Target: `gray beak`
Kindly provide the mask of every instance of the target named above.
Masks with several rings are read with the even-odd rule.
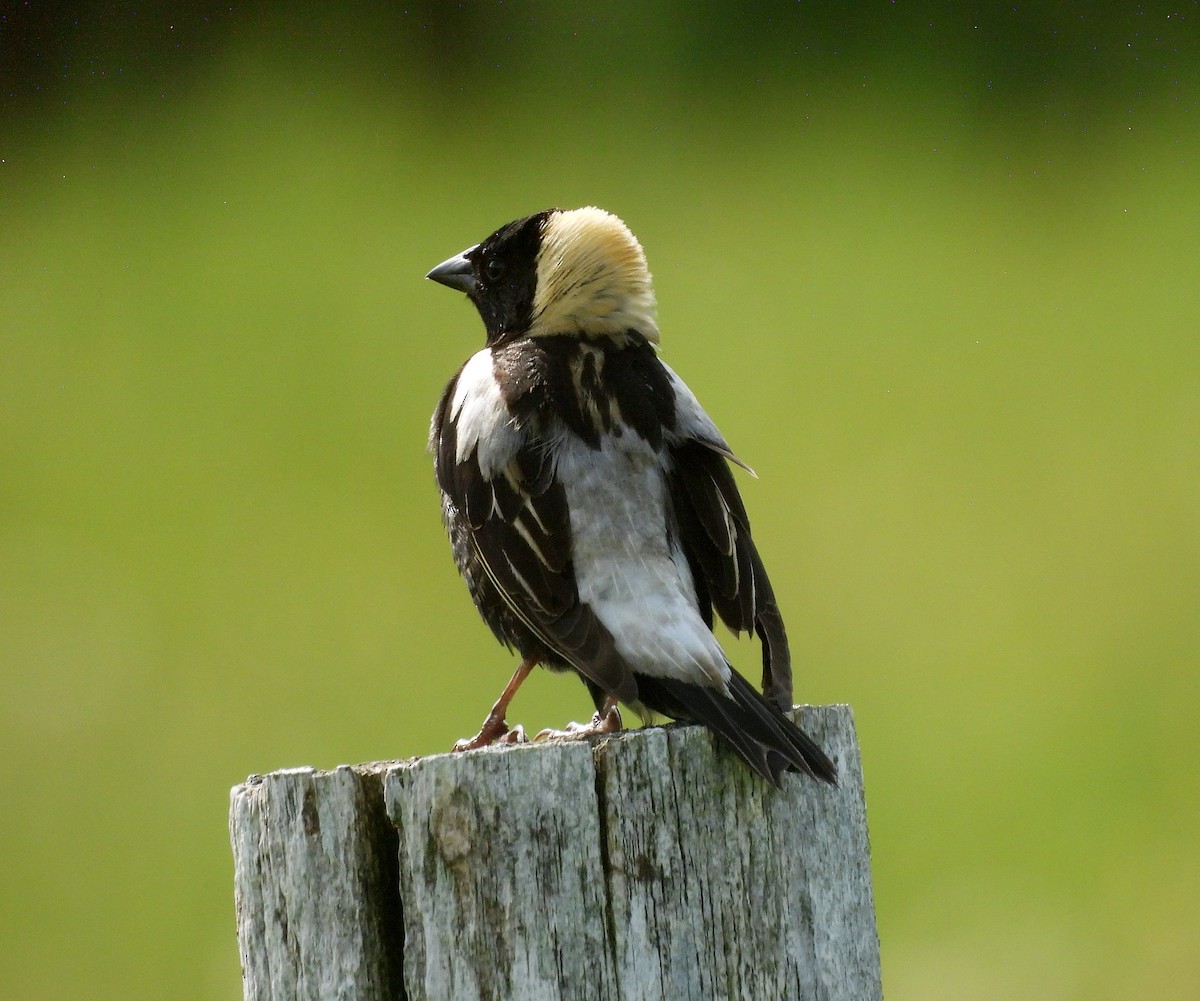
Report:
[[[462,292],[468,294],[474,290],[476,286],[473,263],[468,259],[467,255],[477,248],[473,246],[438,265],[427,274],[426,278]]]

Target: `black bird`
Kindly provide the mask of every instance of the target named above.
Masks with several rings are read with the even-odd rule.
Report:
[[[642,247],[622,221],[599,208],[542,211],[506,225],[477,245],[435,267],[426,277],[465,293],[484,319],[487,342],[451,379],[432,418],[430,443],[454,558],[480,614],[498,638],[521,655],[522,663],[476,737],[455,745],[460,750],[515,737],[504,720],[510,699],[535,665],[579,673],[598,710],[586,733],[620,728],[617,703],[707,725],[757,772],[777,786],[784,771],[802,771],[834,784],[837,769],[813,740],[782,714],[792,703],[792,674],[785,628],[728,463],[742,464],[684,382],[658,356],[655,298]],[[735,633],[755,631],[763,644],[762,696],[732,668],[712,631],[714,610]]]

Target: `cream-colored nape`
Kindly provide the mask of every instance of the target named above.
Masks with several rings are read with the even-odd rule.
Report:
[[[531,336],[572,333],[588,336],[617,335],[633,329],[653,344],[659,343],[653,287],[642,248],[627,226],[616,216],[595,206],[557,212],[546,219],[537,264],[537,279],[530,332]]]

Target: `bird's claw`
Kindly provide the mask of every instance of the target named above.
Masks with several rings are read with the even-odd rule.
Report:
[[[564,730],[544,729],[536,734],[532,739],[536,742],[554,739],[579,739],[619,732],[624,727],[619,709],[613,705],[606,713],[596,712],[589,723],[585,724],[574,722],[569,723]]]
[[[460,739],[453,745],[452,752],[461,752],[501,744],[520,744],[529,742],[523,726],[519,725],[510,729],[505,719],[489,715],[485,720],[480,732],[473,737]]]

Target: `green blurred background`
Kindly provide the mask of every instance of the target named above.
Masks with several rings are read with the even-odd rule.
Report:
[[[476,617],[450,561],[424,445],[429,414],[446,379],[481,342],[480,322],[466,301],[421,279],[427,269],[512,218],[552,205],[599,204],[623,216],[645,244],[658,289],[665,352],[762,479],[740,481],[790,626],[802,701],[853,703],[865,758],[885,984],[889,1000],[1191,998],[1200,995],[1200,679],[1200,9],[1192,2],[1099,17],[1073,5],[609,4],[567,9],[550,3],[213,5],[30,4],[0,16],[0,859],[0,997],[16,999],[240,998],[226,814],[229,787],[255,771],[435,753],[475,729],[513,664]],[[587,694],[572,679],[539,674],[521,693],[512,716],[535,729],[587,714]],[[753,677],[757,649],[741,642],[732,655]]]

